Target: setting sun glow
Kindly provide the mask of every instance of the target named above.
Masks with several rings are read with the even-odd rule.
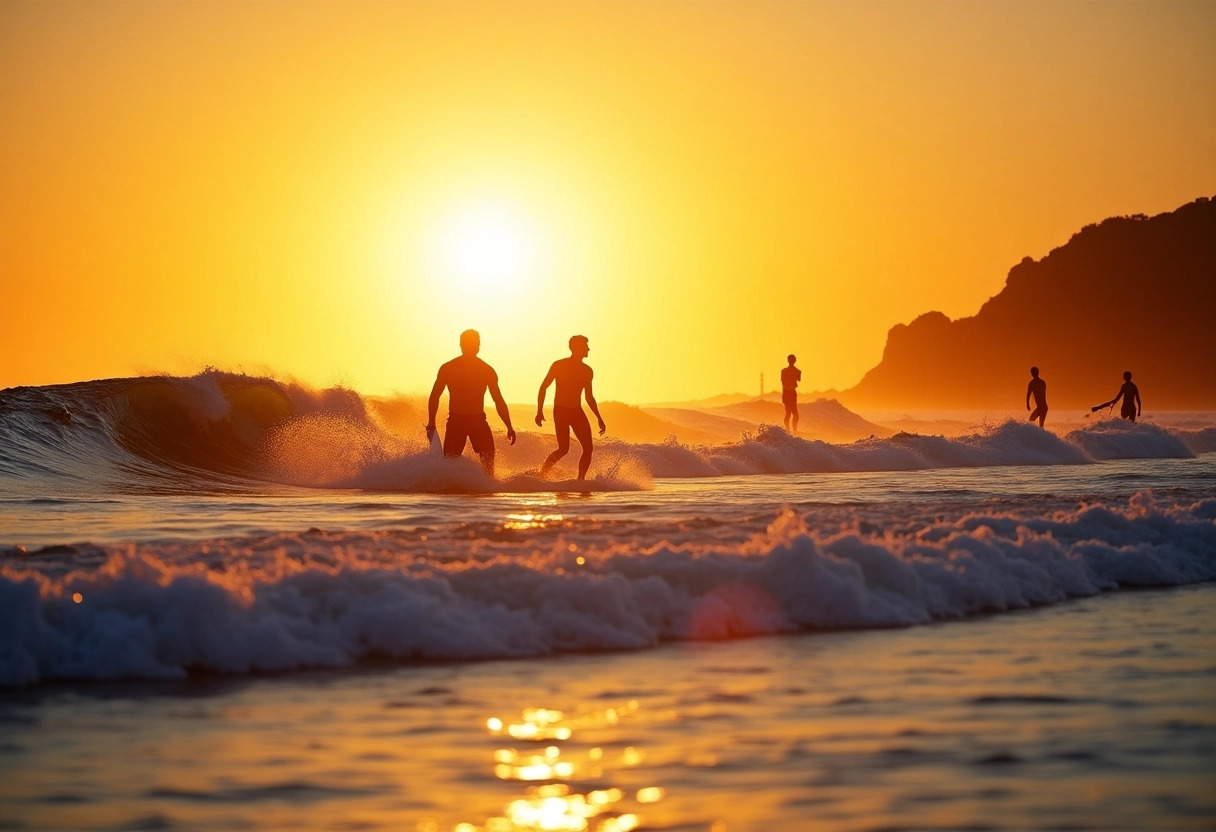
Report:
[[[479,289],[487,289],[499,286],[516,286],[530,265],[533,243],[528,230],[518,216],[501,207],[485,206],[468,210],[454,219],[443,235],[442,242],[444,264],[453,276],[470,284]]]
[[[1084,225],[1115,214],[1168,211],[1208,191],[1216,176],[1215,4],[789,3],[445,3],[0,3],[0,293],[0,388],[162,372],[192,374],[207,365],[352,386],[364,393],[425,392],[467,328],[477,328],[509,402],[527,401],[575,332],[592,338],[597,391],[605,399],[641,404],[756,390],[760,371],[772,377],[788,352],[799,355],[804,390],[845,389],[879,361],[889,329],[934,309],[953,317],[974,314],[1024,256],[1042,257]]]

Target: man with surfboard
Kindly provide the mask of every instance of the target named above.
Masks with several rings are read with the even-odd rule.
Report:
[[[468,440],[481,460],[482,468],[493,478],[495,454],[494,439],[484,411],[484,394],[489,391],[498,414],[506,426],[508,443],[513,445],[516,440],[508,409],[499,387],[497,374],[490,365],[478,357],[480,338],[478,331],[470,329],[463,332],[460,337],[462,355],[444,364],[440,368],[428,401],[428,422],[425,428],[428,439],[432,439],[436,432],[436,417],[440,398],[445,387],[449,393],[448,417],[443,444],[444,457],[460,457]]]
[[[589,421],[581,406],[581,398],[585,395],[586,401],[597,418],[600,436],[606,432],[606,425],[600,414],[592,389],[593,370],[583,361],[589,353],[589,341],[584,335],[574,335],[568,341],[571,356],[554,362],[539,389],[537,412],[535,418],[536,426],[542,426],[544,421],[543,409],[549,384],[556,382],[553,418],[558,446],[546,459],[539,472],[542,477],[569,451],[571,429],[582,447],[578,466],[578,480],[584,481],[589,467],[594,445]]]
[[[1121,418],[1129,420],[1134,423],[1141,412],[1141,401],[1137,386],[1131,382],[1132,375],[1131,371],[1125,371],[1123,375],[1124,383],[1116,397],[1109,401],[1091,408],[1091,412],[1095,412],[1103,408],[1111,407],[1122,398],[1123,402],[1121,408]]]

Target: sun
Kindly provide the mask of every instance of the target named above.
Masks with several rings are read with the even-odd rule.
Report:
[[[441,255],[447,272],[473,290],[516,286],[526,274],[531,258],[532,238],[526,223],[519,213],[501,205],[480,205],[463,209],[449,220],[441,241]]]

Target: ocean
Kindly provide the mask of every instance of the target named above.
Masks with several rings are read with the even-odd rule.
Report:
[[[1022,422],[994,422],[957,438],[906,433],[836,445],[766,428],[722,446],[599,442],[588,484],[531,475],[553,440],[532,432],[500,450],[496,480],[470,459],[442,460],[420,438],[418,405],[222,373],[0,390],[0,829],[373,829],[448,832],[547,830],[1213,829],[1216,817],[1216,428],[1099,420],[1059,435]]]

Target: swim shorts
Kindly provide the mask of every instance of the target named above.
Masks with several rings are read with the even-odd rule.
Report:
[[[485,414],[450,414],[447,421],[443,446],[444,455],[450,457],[460,457],[464,450],[466,439],[470,441],[475,452],[482,456],[492,456],[495,452],[493,436]]]
[[[554,406],[553,413],[555,428],[559,437],[569,435],[565,432],[572,429],[581,444],[587,444],[591,437],[591,430],[588,418],[581,407]]]

